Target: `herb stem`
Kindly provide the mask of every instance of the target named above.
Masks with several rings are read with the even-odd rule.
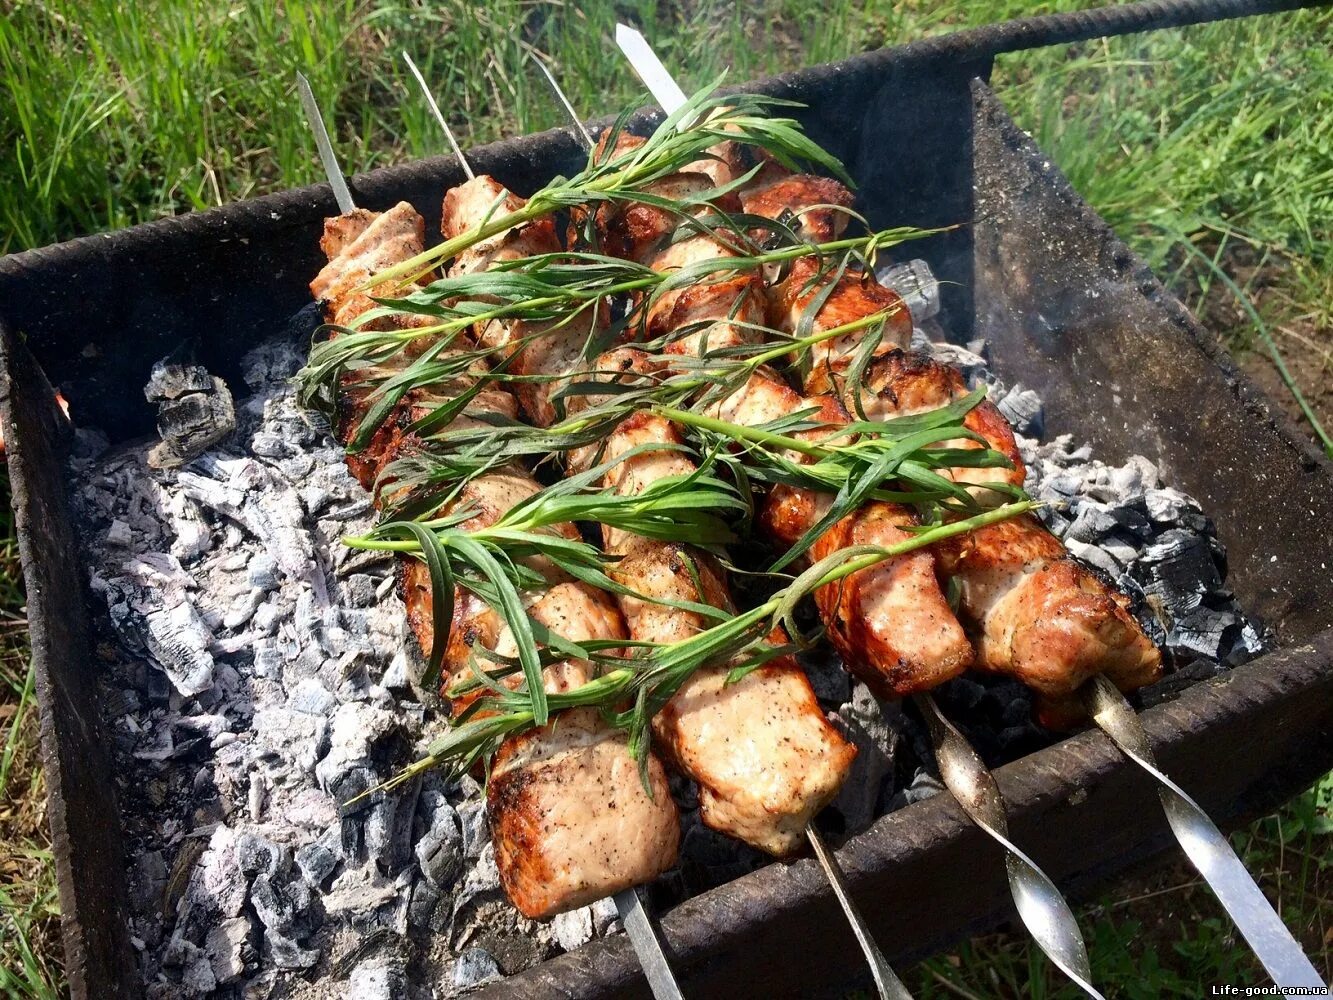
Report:
[[[656,413],[671,421],[723,434],[735,439],[783,448],[816,458],[825,458],[831,454],[827,448],[789,436],[749,426],[733,424],[719,419],[672,407],[659,405],[653,408]]]

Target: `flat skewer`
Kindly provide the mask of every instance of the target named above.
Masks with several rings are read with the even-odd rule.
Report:
[[[845,877],[834,856],[811,821],[805,826],[805,834],[866,958],[879,996],[884,1000],[912,1000],[912,996],[890,965],[874,938],[853,900]],[[571,120],[575,123],[589,151],[595,146],[594,141],[580,122],[572,105],[553,76],[540,61],[536,60]]]
[[[589,150],[594,146],[594,140],[563,91],[555,79],[548,66],[534,53],[529,53],[532,60],[545,76],[551,88],[562,105],[576,132],[581,138]]]
[[[1036,944],[1089,996],[1101,1000],[1101,995],[1091,984],[1090,960],[1074,914],[1052,880],[1008,838],[1004,804],[995,781],[976,752],[945,717],[929,693],[915,696],[931,732],[938,767],[943,781],[973,821],[1005,848],[1007,873],[1016,908]],[[668,116],[679,109],[686,97],[639,31],[618,23],[615,39],[636,73]]]
[[[296,76],[299,95],[310,127],[314,136],[320,159],[333,192],[341,214],[348,214],[356,209],[349,188],[337,162],[325,123],[308,80],[301,72],[297,71]]]
[[[683,996],[656,929],[637,889],[632,887],[613,894],[612,898],[618,913],[656,1000],[683,1000]],[[436,102],[424,77],[407,53],[403,51],[402,56],[418,82],[433,113],[444,132],[463,170],[470,180],[476,177]]]

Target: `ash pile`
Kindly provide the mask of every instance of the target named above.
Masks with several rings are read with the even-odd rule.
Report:
[[[470,778],[447,785],[431,774],[392,795],[376,794],[343,811],[339,805],[378,785],[411,761],[438,722],[409,683],[421,665],[409,660],[393,559],[347,548],[339,538],[369,530],[374,511],[322,419],[301,408],[287,379],[302,365],[304,343],[286,337],[247,355],[242,371],[252,395],[235,406],[235,430],[191,459],[162,463],[163,445],[147,442],[110,452],[97,432],[82,431],[70,474],[95,593],[109,610],[98,649],[106,664],[102,701],[121,779],[118,794],[127,835],[133,940],[149,998],[356,996],[362,998],[451,995],[619,927],[611,902],[538,926],[511,909],[500,888],[479,784]],[[185,430],[197,441],[208,413],[229,414],[227,404],[194,403]],[[213,385],[207,374],[181,365],[174,382],[190,390]],[[148,389],[176,406],[178,398],[159,369]]]
[[[610,900],[540,923],[523,919],[500,890],[479,784],[470,778],[446,784],[436,773],[343,807],[414,760],[443,722],[411,684],[418,673],[390,558],[347,548],[339,538],[368,530],[374,514],[323,420],[300,407],[289,381],[309,340],[283,335],[246,356],[242,372],[251,395],[235,406],[207,395],[223,388],[202,370],[180,370],[183,397],[163,371],[149,385],[193,439],[165,449],[149,441],[111,451],[98,433],[82,430],[70,473],[95,593],[105,600],[103,705],[120,775],[119,798],[127,836],[133,938],[149,997],[448,997],[620,929]],[[1225,559],[1211,524],[1194,501],[1161,484],[1157,470],[1141,457],[1111,468],[1063,438],[1041,444],[1041,401],[1028,389],[1000,386],[987,369],[981,343],[965,350],[936,343],[931,349],[986,384],[1020,433],[1032,494],[1053,504],[1044,516],[1076,553],[1136,596],[1137,612],[1177,665],[1146,701],[1258,654],[1270,640],[1238,607],[1225,585]],[[832,834],[857,832],[884,813],[937,790],[924,768],[928,745],[916,720],[851,681],[831,654],[806,658],[817,695],[860,749],[851,777],[823,821]],[[940,695],[991,763],[1006,761],[1059,739],[1032,724],[1026,691],[1014,683],[983,678],[955,680]],[[680,864],[651,887],[652,901],[664,908],[768,863],[759,853],[701,826],[692,784],[672,779],[684,823]]]

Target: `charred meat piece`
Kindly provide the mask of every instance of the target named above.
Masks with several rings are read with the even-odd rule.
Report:
[[[817,590],[815,600],[829,637],[848,668],[882,697],[897,697],[929,689],[964,672],[972,662],[974,652],[937,581],[934,558],[928,550],[918,550],[876,564]],[[717,410],[717,415],[731,423],[753,426],[816,407],[818,420],[833,426],[848,422],[848,414],[832,397],[804,398],[773,373],[762,370]],[[891,545],[905,540],[916,518],[908,508],[875,500],[837,522],[814,541],[809,558],[817,561],[848,545]],[[780,484],[771,491],[758,520],[761,528],[780,545],[792,546],[827,513],[832,499],[826,494]],[[804,455],[790,455],[794,461],[808,461]]]
[[[527,917],[539,919],[604,898],[613,886],[626,887],[650,881],[674,863],[679,843],[679,828],[674,809],[662,806],[672,801],[665,774],[656,758],[650,758],[647,772],[652,798],[644,793],[637,765],[629,753],[626,734],[605,725],[596,709],[576,709],[562,713],[550,727],[527,732],[505,742],[495,756],[487,789],[487,805],[501,882],[512,902]]]
[[[830,272],[815,257],[802,257],[793,263],[785,279],[769,289],[768,319],[771,326],[783,332],[813,334],[823,333],[876,314],[886,315],[882,339],[875,349],[877,355],[909,344],[912,326],[909,311],[898,295],[860,271]],[[839,374],[852,364],[867,332],[863,327],[815,343],[810,349],[805,391],[811,395],[832,391],[840,393]]]
[[[961,613],[975,634],[979,668],[1014,676],[1037,691],[1042,721],[1068,721],[1073,692],[1094,674],[1103,672],[1124,691],[1155,681],[1161,670],[1160,654],[1127,610],[1128,600],[1077,562],[1035,517],[1026,516],[948,540],[934,548],[940,570],[961,583]],[[810,393],[860,393],[862,405],[870,418],[914,413],[944,405],[966,392],[959,373],[930,359],[902,353],[911,335],[911,316],[896,295],[865,274],[822,275],[814,257],[797,260],[784,280],[769,289],[769,320],[788,333],[804,324],[813,332],[828,330],[876,312],[891,312],[864,387],[844,385],[844,378],[865,333],[853,332],[814,347],[805,388]],[[985,484],[1003,482],[1021,486],[1025,476],[1011,428],[993,404],[985,400],[968,414],[964,424],[1012,462],[1012,470],[959,468],[950,471],[955,481],[971,484],[974,495],[987,495]],[[779,179],[763,186],[769,194],[741,198],[749,212],[772,217],[781,209],[779,193],[787,182]],[[765,518],[778,519],[791,513],[793,502],[776,491]],[[974,441],[946,442],[949,447],[982,447]],[[837,644],[837,628],[829,627]]]
[[[854,200],[851,192],[842,184],[832,179],[806,174],[791,174],[776,164],[770,164],[739,192],[742,208],[746,214],[785,222],[811,243],[824,243],[837,240],[845,230],[850,218],[848,212]]]
[[[972,660],[972,650],[935,579],[933,557],[923,551],[883,562],[821,592],[818,602],[832,638],[848,666],[881,693],[898,694],[924,689],[963,672]],[[758,274],[742,274],[663,295],[648,315],[649,335],[667,335],[675,322],[689,333],[672,342],[668,352],[699,356],[707,351],[755,339],[756,290],[763,289]],[[910,336],[910,320],[891,292],[863,290],[859,279],[845,275],[831,296],[815,300],[818,272],[801,258],[787,277],[788,313],[795,315],[791,328],[800,322],[800,308],[812,310],[817,331],[845,322],[840,316],[868,301],[903,314]],[[716,408],[723,420],[753,426],[809,408],[811,404],[773,373],[762,370]],[[904,527],[915,521],[910,511],[881,503],[837,524],[819,553],[824,556],[838,547],[834,540],[846,538],[889,544],[905,537]],[[790,544],[806,532],[827,510],[828,500],[814,493],[795,489],[780,493],[789,502],[773,504],[760,523],[775,539]],[[648,261],[655,269],[664,270],[711,257],[732,256],[730,249],[716,240],[694,235]],[[788,192],[807,192],[800,209],[837,198],[849,200],[811,178],[795,178],[771,164],[740,193],[743,200],[759,179],[770,185],[789,178]],[[843,345],[842,337],[816,347],[816,359],[828,359]],[[833,400],[824,416],[829,423],[845,423],[848,416]],[[718,163],[734,154],[722,146]]]

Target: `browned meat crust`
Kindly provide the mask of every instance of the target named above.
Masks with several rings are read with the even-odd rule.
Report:
[[[1022,516],[936,545],[941,569],[962,584],[961,611],[977,633],[978,667],[1016,677],[1046,699],[1066,699],[1093,675],[1103,672],[1123,690],[1132,690],[1157,680],[1161,672],[1161,656],[1128,610],[1128,600],[1075,560],[1064,547],[1034,516]],[[965,392],[959,373],[927,357],[896,352],[878,362],[868,381],[875,404],[890,412],[908,413],[945,404]],[[953,469],[958,482],[1023,481],[1023,468],[1010,426],[993,406],[985,401],[970,413],[965,425],[985,437],[990,447],[1010,457],[1013,471]]]

